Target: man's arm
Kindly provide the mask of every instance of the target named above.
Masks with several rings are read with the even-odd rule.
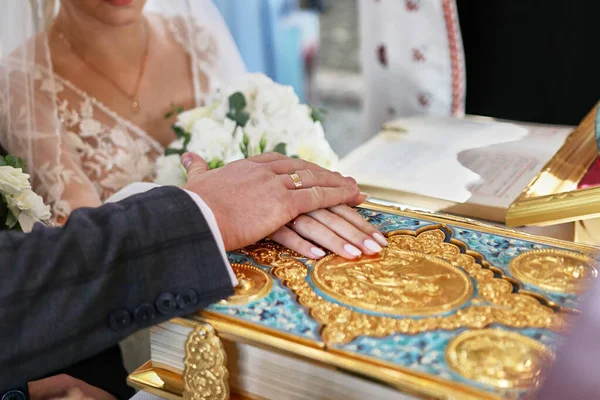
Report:
[[[180,189],[164,187],[95,209],[77,209],[63,228],[46,228],[38,226],[29,234],[0,232],[0,323],[0,391],[20,382],[25,382],[94,354],[112,345],[138,329],[192,312],[233,293],[232,284],[222,256],[206,220],[191,197]]]

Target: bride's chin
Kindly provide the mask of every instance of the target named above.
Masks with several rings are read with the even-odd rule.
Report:
[[[88,16],[93,18],[106,25],[117,27],[127,26],[136,22],[142,18],[143,10],[147,0],[62,0],[63,5],[73,7],[72,10],[75,11],[82,12]],[[77,12],[73,13],[76,18]]]

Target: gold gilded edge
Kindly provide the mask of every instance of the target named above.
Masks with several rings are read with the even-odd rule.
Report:
[[[128,376],[127,381],[129,385],[136,389],[144,391],[169,400],[183,400],[183,377],[173,372],[157,368],[150,360]],[[176,384],[169,385],[165,382],[171,380]]]
[[[362,356],[358,356],[342,350],[321,348],[311,341],[302,339],[273,329],[267,328],[216,313],[204,311],[199,316],[190,317],[198,321],[209,323],[223,339],[252,345],[289,356],[305,358],[329,367],[333,366],[377,382],[386,386],[390,386],[402,392],[427,398],[445,399],[454,397],[467,400],[498,400],[502,398],[489,392],[471,387],[467,385],[418,372],[392,364]],[[194,324],[189,320],[186,324]]]
[[[510,206],[506,214],[506,225],[511,226],[519,226],[534,225],[543,226],[592,218],[600,216],[600,187],[576,189],[577,184],[585,175],[589,167],[598,156],[598,152],[594,130],[598,110],[600,103],[598,103],[568,137],[564,144]]]
[[[595,218],[600,216],[600,186],[575,190],[567,192],[547,195],[519,200],[515,202],[510,206],[506,216],[506,226],[522,226],[533,225],[542,226]]]
[[[170,371],[162,369],[160,366],[150,361],[148,361],[132,373],[127,380],[129,385],[138,390],[142,390],[168,400],[183,400],[183,373],[175,374]],[[229,400],[263,400],[258,397],[245,393],[241,393],[231,392]],[[159,382],[164,379],[174,380],[179,389],[173,387],[167,388],[160,388],[163,386]]]
[[[392,206],[388,206],[367,202],[360,205],[359,207],[368,210],[382,212],[397,215],[420,219],[425,219],[434,222],[449,224],[469,229],[475,228],[482,232],[506,236],[512,238],[530,241],[551,246],[553,246],[589,254],[597,254],[600,248],[596,246],[566,241],[549,237],[538,236],[506,228],[493,226],[472,219],[439,213],[431,213],[420,211],[415,211]]]

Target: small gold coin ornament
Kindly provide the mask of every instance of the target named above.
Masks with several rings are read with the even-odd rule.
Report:
[[[334,255],[321,260],[313,269],[312,278],[316,286],[329,296],[344,304],[365,310],[400,315],[430,315],[450,311],[465,303],[473,293],[472,283],[465,273],[448,262],[436,257],[412,251],[397,249],[391,247],[386,249],[378,256],[369,257],[365,256],[356,261],[349,261]]]
[[[259,268],[252,265],[244,264],[233,264],[232,267],[238,280],[238,286],[234,288],[235,294],[223,302],[227,304],[236,305],[246,304],[263,298],[271,291],[273,284],[272,278],[265,272]]]
[[[517,333],[496,329],[485,329],[481,330],[468,331],[459,335],[450,342],[446,351],[446,359],[449,366],[456,372],[465,378],[498,388],[507,389],[520,389],[535,388],[539,386],[545,370],[552,364],[554,357],[551,351],[544,345],[528,337]]]
[[[568,251],[556,249],[541,249],[523,253],[512,260],[509,267],[512,274],[524,283],[528,283],[543,289],[555,292],[577,294],[583,292],[598,276],[597,266],[593,259],[584,255]]]

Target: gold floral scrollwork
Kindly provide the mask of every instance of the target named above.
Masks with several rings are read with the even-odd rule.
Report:
[[[457,373],[468,379],[503,389],[518,389],[535,388],[539,386],[544,375],[544,370],[548,368],[554,360],[553,352],[542,344],[530,338],[517,333],[498,329],[485,329],[464,332],[453,339],[449,344],[446,350],[446,359],[449,366]]]
[[[226,366],[226,354],[223,346],[212,327],[206,323],[199,323],[189,335],[185,345],[184,376],[184,400],[225,400],[229,398],[228,373]]]
[[[596,264],[593,259],[584,255],[568,251],[556,249],[541,249],[523,253],[513,259],[509,267],[512,274],[520,281],[534,285],[540,288],[556,292],[577,294],[583,292],[598,276]]]
[[[418,232],[406,231],[391,232],[388,236],[389,245],[379,256],[362,258],[356,262],[349,262],[334,254],[311,266],[309,275],[309,267],[282,247],[270,242],[258,244],[244,251],[259,263],[272,266],[272,273],[297,295],[298,302],[309,309],[311,316],[322,324],[321,335],[324,342],[329,345],[347,343],[359,336],[381,337],[397,333],[415,334],[438,329],[452,330],[462,328],[480,329],[496,323],[515,328],[535,327],[539,328],[562,329],[566,323],[564,315],[553,310],[528,294],[520,293],[509,280],[483,265],[483,256],[466,250],[466,245],[451,238],[445,227],[428,227]],[[425,268],[421,269],[410,268],[412,261]],[[466,281],[475,283],[473,289]]]

